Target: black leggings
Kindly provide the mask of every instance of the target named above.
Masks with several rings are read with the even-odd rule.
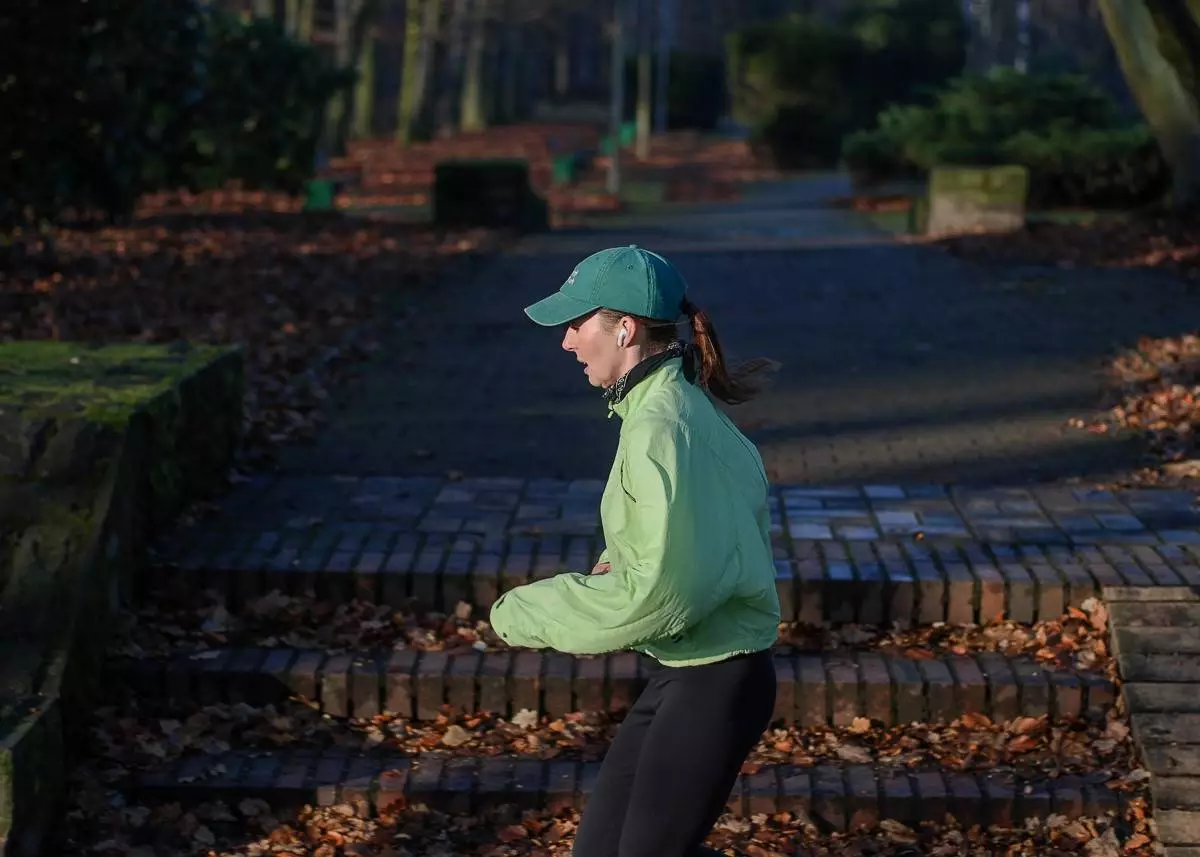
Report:
[[[776,679],[772,652],[768,650],[696,667],[654,667],[649,682],[626,717],[606,755],[593,792],[587,801],[574,845],[573,857],[688,857],[713,852],[701,846],[725,806],[744,761],[770,722],[775,703]]]

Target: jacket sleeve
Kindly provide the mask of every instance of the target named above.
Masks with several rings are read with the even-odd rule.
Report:
[[[693,572],[699,562],[715,562],[718,558],[697,557],[696,523],[686,494],[689,487],[684,445],[677,433],[660,427],[655,431],[638,430],[641,436],[630,436],[626,464],[620,476],[629,511],[623,526],[615,532],[605,532],[610,544],[603,557],[612,563],[612,572],[602,575],[566,573],[509,590],[493,605],[490,619],[497,634],[510,645],[553,649],[574,654],[593,654],[621,650],[678,634],[702,619],[725,597],[725,593]]]

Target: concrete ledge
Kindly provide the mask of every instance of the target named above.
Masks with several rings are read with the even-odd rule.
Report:
[[[8,498],[37,497],[49,485],[55,489],[45,507],[52,511],[65,490],[74,500],[69,514],[25,518],[30,549],[13,554],[13,566],[0,597],[7,623],[0,637],[0,662],[11,697],[26,707],[13,706],[14,718],[0,730],[0,856],[31,857],[40,853],[40,844],[55,815],[64,776],[79,739],[82,716],[99,698],[105,642],[111,627],[109,617],[129,596],[134,575],[144,563],[146,547],[155,531],[194,498],[209,492],[221,482],[236,446],[242,423],[242,357],[237,349],[207,349],[186,359],[186,369],[150,397],[93,415],[85,408],[78,419],[106,420],[105,442],[79,451],[66,442],[52,463],[45,460],[45,446],[28,445],[14,461],[26,463]],[[56,417],[55,437],[70,439],[102,436],[65,428],[72,423]],[[120,353],[127,356],[123,371],[136,372],[138,349],[122,345]],[[166,348],[145,348],[148,358],[162,362]],[[56,557],[52,567],[28,559],[43,555]],[[10,521],[25,509],[0,509]],[[45,427],[47,418],[35,414],[37,424]],[[11,615],[20,616],[21,622],[7,622]]]

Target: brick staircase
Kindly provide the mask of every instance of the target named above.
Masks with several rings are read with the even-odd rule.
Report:
[[[873,828],[885,821],[1010,827],[1055,816],[1126,818],[1147,784],[1101,763],[937,764],[936,755],[818,753],[806,764],[779,747],[823,730],[958,729],[1042,717],[1061,736],[1129,718],[1146,763],[1162,841],[1172,857],[1200,855],[1197,716],[1198,602],[1190,589],[1200,577],[1200,518],[1189,495],[1155,492],[1114,493],[1057,487],[985,490],[921,486],[779,487],[772,494],[778,589],[786,621],[808,629],[859,629],[836,646],[778,645],[776,724],[789,738],[767,736],[729,799],[729,811],[747,819],[792,812],[831,832]],[[354,600],[422,614],[466,611],[481,618],[500,592],[522,582],[589,565],[600,549],[597,482],[286,476],[253,480],[225,498],[219,513],[176,529],[145,576],[142,603],[149,606],[208,590],[232,619],[198,631],[168,630],[180,645],[113,654],[110,686],[137,715],[177,724],[214,705],[231,717],[283,717],[298,697],[323,731],[321,741],[224,740],[202,752],[167,754],[161,765],[137,765],[113,784],[125,800],[158,803],[263,800],[277,812],[307,804],[345,806],[364,819],[399,805],[425,804],[455,815],[504,806],[566,810],[586,803],[606,739],[551,755],[487,749],[488,718],[572,722],[621,717],[645,679],[644,662],[632,652],[589,657],[509,649],[486,641],[438,647],[306,643],[227,632],[265,596],[342,604]],[[902,650],[876,644],[886,631],[1008,620],[1030,624],[1093,611],[1107,604],[1123,685],[1111,671],[995,649]],[[435,740],[415,752],[401,741],[363,741],[363,731],[444,734],[447,723],[482,724],[467,748]]]

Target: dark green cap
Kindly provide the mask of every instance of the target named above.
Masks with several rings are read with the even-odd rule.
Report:
[[[538,325],[555,326],[565,324],[600,308],[662,321],[672,321],[680,317],[687,288],[686,281],[676,268],[662,256],[634,245],[602,250],[586,258],[578,264],[559,290],[525,309],[525,313]]]

